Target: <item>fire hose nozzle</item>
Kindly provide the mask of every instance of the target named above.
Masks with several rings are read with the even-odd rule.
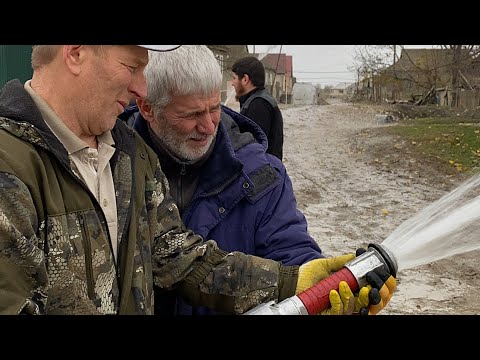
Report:
[[[376,244],[369,244],[367,251],[349,262],[345,264],[345,268],[349,269],[352,274],[355,278],[357,282],[357,287],[355,290],[364,286],[367,284],[366,277],[367,273],[383,266],[395,277],[397,269],[397,265],[394,257],[390,254],[386,248]],[[354,289],[349,285],[353,292]]]
[[[352,291],[355,292],[360,288],[367,284],[366,275],[367,273],[383,266],[385,266],[392,275],[395,276],[398,268],[395,259],[390,252],[386,248],[376,244],[370,244],[366,252],[347,263],[343,268],[299,294],[286,299],[279,303],[271,302],[259,305],[245,313],[245,315],[312,315],[317,314],[326,309],[330,306],[329,297],[329,293],[333,289],[338,291],[340,281],[346,281]]]

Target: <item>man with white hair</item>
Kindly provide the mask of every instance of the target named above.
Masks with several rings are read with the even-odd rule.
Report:
[[[204,45],[183,45],[180,49],[167,53],[152,53],[150,61],[145,70],[147,85],[147,98],[136,100],[140,111],[136,118],[133,127],[156,152],[170,185],[170,193],[176,202],[183,220],[187,227],[206,239],[215,239],[221,249],[231,252],[240,252],[278,261],[287,266],[299,266],[315,259],[326,261],[318,246],[308,233],[305,217],[297,208],[291,181],[282,162],[274,156],[267,153],[266,138],[259,126],[249,119],[221,105],[220,98],[222,75],[220,67],[212,52]],[[155,296],[156,313],[197,314],[211,314],[212,310],[202,307],[192,307],[181,298],[164,291],[158,291]],[[129,118],[136,108],[121,114],[124,119]],[[352,299],[348,291],[343,300],[347,303]],[[303,290],[302,286],[297,286],[298,291]]]

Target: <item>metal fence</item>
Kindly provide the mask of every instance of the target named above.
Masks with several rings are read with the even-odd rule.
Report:
[[[31,57],[32,45],[0,45],[0,87],[3,87],[10,79],[19,79],[22,83],[31,78],[32,74],[31,63]]]

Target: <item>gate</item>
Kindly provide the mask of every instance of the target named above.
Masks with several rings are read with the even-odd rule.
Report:
[[[0,45],[0,87],[3,87],[9,80],[17,78],[23,83],[32,77],[31,59],[32,45]]]

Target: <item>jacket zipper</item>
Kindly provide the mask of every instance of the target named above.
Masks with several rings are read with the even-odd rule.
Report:
[[[85,218],[84,214],[80,214],[80,220],[82,235],[84,240],[85,254],[85,264],[87,279],[86,277],[87,285],[87,290],[89,298],[94,301],[95,299],[93,272],[92,258],[91,249],[90,239],[89,235],[88,230],[85,224]]]
[[[182,190],[183,184],[183,177],[186,173],[186,166],[187,165],[183,164],[182,165],[179,175],[180,173],[180,177],[178,178],[177,191],[178,196],[177,197],[177,204],[180,210],[181,209],[182,209],[184,205],[183,202]]]

